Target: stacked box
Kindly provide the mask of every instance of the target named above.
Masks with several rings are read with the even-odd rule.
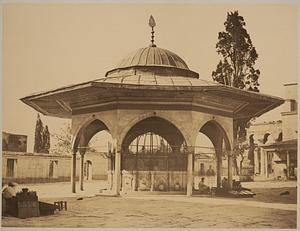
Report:
[[[22,190],[22,192],[18,192],[16,196],[17,202],[17,212],[18,210],[17,217],[20,218],[37,217],[40,215],[38,198],[36,194],[36,192],[28,192],[28,190]]]

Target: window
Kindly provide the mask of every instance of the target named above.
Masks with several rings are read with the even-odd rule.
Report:
[[[268,133],[266,133],[263,138],[263,144],[264,144],[268,141],[268,137],[271,135]]]
[[[14,177],[15,175],[15,171],[16,159],[7,159],[7,171],[6,176],[9,177]]]
[[[59,161],[51,160],[50,159],[49,168],[49,177],[52,178],[56,178],[57,176],[56,170],[58,169],[56,169],[58,162]]]
[[[297,104],[296,100],[290,100],[290,108],[291,112],[296,111],[297,111]]]
[[[205,175],[205,172],[204,163],[201,163],[200,166],[200,175]]]

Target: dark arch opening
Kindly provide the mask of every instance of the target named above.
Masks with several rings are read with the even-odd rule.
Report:
[[[267,134],[264,134],[263,140],[263,144],[265,144],[267,142],[270,135],[270,133],[265,133]]]
[[[133,141],[137,137],[147,133],[151,132],[158,135],[166,140],[174,152],[179,152],[181,147],[185,142],[185,140],[182,134],[178,128],[175,125],[168,121],[159,117],[149,117],[135,124],[127,133],[122,143],[122,148],[124,152],[128,152],[129,150],[129,146]]]
[[[283,134],[281,131],[278,135],[277,140],[276,138],[276,142],[281,142],[283,138]]]
[[[154,116],[142,120],[135,124],[127,133],[122,142],[121,167],[122,171],[122,189],[136,190],[173,191],[182,191],[186,189],[185,179],[187,167],[186,143],[184,137],[178,128],[170,122],[162,118]],[[149,144],[150,147],[145,148],[145,144]],[[136,145],[135,152],[134,149],[134,145]],[[152,145],[156,142],[156,146]],[[140,143],[142,147],[138,147]],[[147,138],[149,142],[147,143]]]
[[[100,120],[98,119],[96,119],[92,121],[87,125],[82,127],[78,133],[76,137],[73,146],[73,148],[76,152],[80,146],[85,148],[87,147],[89,142],[95,134],[104,130],[108,131],[109,133],[109,130],[105,124]]]
[[[227,150],[231,150],[230,143],[225,131],[222,127],[223,126],[219,125],[216,121],[208,121],[200,128],[199,132],[203,133],[204,134],[210,139],[213,144],[216,151],[221,151],[220,148],[222,149],[223,141],[224,143],[226,151]]]
[[[208,166],[202,170],[200,169],[198,170],[200,175],[205,175],[205,181],[210,188],[217,186],[219,189],[221,185],[221,178],[224,173],[222,173],[222,159],[224,155],[225,157],[226,152],[231,150],[230,143],[226,133],[222,126],[215,121],[212,120],[207,122],[200,128],[199,132],[205,135],[211,142],[212,147],[206,147],[212,155],[205,157],[198,156],[199,162],[196,154],[196,163],[201,165],[201,158],[206,159]],[[207,177],[209,171],[210,171],[209,175],[211,175],[213,171],[216,177]],[[205,171],[207,168],[207,172]]]

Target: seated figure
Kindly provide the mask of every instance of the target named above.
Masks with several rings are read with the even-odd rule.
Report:
[[[238,192],[242,190],[241,182],[239,181],[237,181],[233,180],[232,184],[233,184],[232,188],[234,191],[238,191]]]
[[[13,182],[9,182],[7,187],[5,187],[2,191],[2,197],[6,199],[9,199],[15,196],[16,196],[16,188],[17,184]]]
[[[209,187],[208,186],[204,184],[204,178],[201,178],[201,180],[198,185],[199,190],[200,194],[205,194],[210,192]]]
[[[228,191],[230,188],[229,182],[225,176],[222,181],[222,188],[224,191]]]
[[[2,190],[2,213],[4,216],[5,214],[11,212],[12,208],[12,203],[11,199],[16,196],[16,188],[17,184],[13,182],[9,182],[7,187],[4,187]]]

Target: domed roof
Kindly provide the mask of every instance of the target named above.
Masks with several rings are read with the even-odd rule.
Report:
[[[155,45],[151,45],[151,46],[139,49],[135,51],[123,59],[119,63],[114,69],[107,72],[105,76],[115,76],[137,74],[137,72],[149,72],[162,74],[163,73],[169,75],[178,75],[198,78],[198,73],[191,71],[184,60],[176,54],[168,50],[156,47]],[[134,73],[130,72],[134,71]]]
[[[117,68],[123,68],[133,66],[163,66],[180,68],[185,69],[189,69],[187,65],[184,60],[174,53],[168,50],[152,46],[147,47],[138,49],[127,57],[122,60],[117,66]]]

